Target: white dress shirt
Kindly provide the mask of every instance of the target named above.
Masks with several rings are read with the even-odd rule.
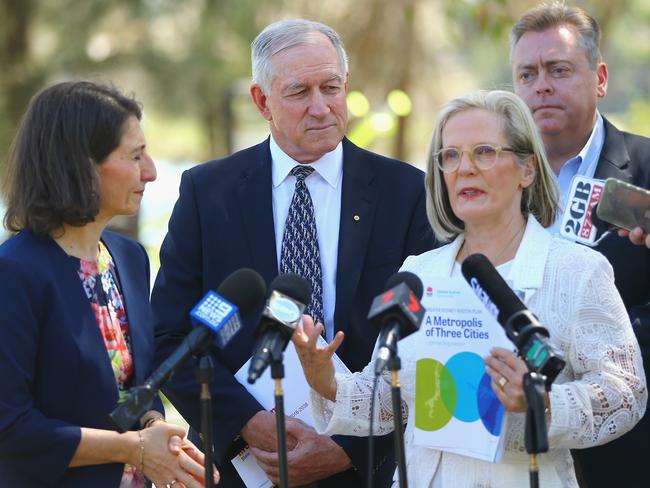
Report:
[[[316,170],[304,180],[313,202],[321,263],[323,311],[326,338],[329,342],[333,336],[334,326],[333,321],[335,308],[337,263],[341,205],[341,198],[343,167],[343,155],[342,142],[334,149],[309,165]],[[271,135],[270,142],[270,149],[272,161],[272,196],[276,249],[279,270],[285,224],[295,188],[296,178],[289,173],[293,167],[300,164],[285,153],[277,144]]]

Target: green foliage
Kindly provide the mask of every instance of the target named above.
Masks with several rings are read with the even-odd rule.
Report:
[[[630,105],[627,117],[625,121],[625,127],[628,131],[650,137],[650,101],[646,100],[634,100]]]
[[[193,137],[187,143],[200,143],[183,152],[199,159],[206,158],[215,151],[225,152],[229,145],[229,127],[228,108],[231,85],[234,80],[250,76],[250,43],[269,13],[277,2],[273,0],[265,2],[263,7],[253,0],[187,0],[180,2],[169,0],[51,0],[41,2],[0,0],[0,53],[12,53],[13,58],[2,57],[2,79],[0,83],[0,107],[7,116],[0,125],[0,153],[5,153],[20,116],[24,111],[30,97],[40,88],[59,79],[84,78],[114,81],[121,89],[135,93],[136,97],[165,118],[195,118],[203,135]],[[17,32],[13,40],[8,33]]]
[[[407,93],[413,102],[413,112],[401,119],[399,125],[378,137],[368,121],[352,121],[350,133],[372,145],[375,140],[391,138],[399,142],[387,151],[405,158],[412,153],[422,157],[429,134],[421,128],[430,127],[440,102],[473,88],[510,88],[509,49],[508,31],[516,18],[539,0],[405,0],[401,2],[378,2],[374,0],[340,0],[333,6],[305,0],[121,0],[0,0],[0,147],[2,160],[29,98],[42,87],[57,80],[75,78],[109,79],[144,102],[151,148],[168,159],[204,160],[234,150],[242,131],[255,133],[266,128],[247,98],[247,81],[250,76],[250,42],[263,26],[282,17],[303,16],[328,23],[341,33],[351,57],[351,88],[361,91],[368,99],[371,113],[383,112],[386,94],[396,89]],[[645,0],[620,0],[612,3],[599,0],[576,0],[601,22],[603,29],[603,52],[610,71],[609,93],[601,105],[603,112],[620,114],[624,119],[637,120],[635,100],[647,100],[650,93],[650,3]]]

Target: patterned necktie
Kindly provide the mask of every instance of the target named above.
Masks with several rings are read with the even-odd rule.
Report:
[[[314,168],[308,165],[297,165],[291,171],[291,175],[296,177],[295,190],[287,216],[281,250],[280,270],[281,274],[293,272],[305,278],[310,284],[312,288],[312,295],[311,300],[305,312],[313,317],[315,322],[323,322],[322,287],[322,276],[317,231],[312,200],[308,189],[305,183],[305,178],[313,172]]]

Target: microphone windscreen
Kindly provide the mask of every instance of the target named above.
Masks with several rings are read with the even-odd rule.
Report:
[[[235,271],[225,278],[217,290],[217,293],[236,306],[239,310],[240,315],[244,316],[252,312],[262,304],[265,298],[266,292],[266,286],[264,281],[260,274],[253,270],[248,268],[242,268]]]
[[[510,288],[489,260],[483,254],[474,254],[467,257],[463,262],[461,266],[461,270],[463,275],[470,285],[475,288],[474,284],[471,280],[475,279],[491,301],[495,304],[499,311],[497,320],[503,325],[507,319],[515,313],[526,309],[522,302]]]
[[[277,276],[271,283],[269,287],[269,295],[275,290],[304,304],[307,305],[311,298],[312,292],[310,284],[302,277],[294,273],[285,273]]]
[[[423,294],[423,285],[419,277],[413,273],[407,271],[403,271],[394,274],[388,279],[386,283],[385,290],[389,290],[394,287],[402,283],[405,283],[414,295],[420,300]]]

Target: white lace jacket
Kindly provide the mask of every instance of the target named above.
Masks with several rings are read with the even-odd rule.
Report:
[[[615,287],[611,266],[599,252],[551,236],[534,218],[529,217],[525,233],[512,265],[509,277],[516,289],[525,291],[526,303],[550,332],[552,341],[562,352],[568,363],[556,380],[550,393],[549,453],[538,456],[541,487],[577,487],[569,449],[590,447],[608,442],[630,430],[643,415],[647,400],[647,391],[640,351],[622,301]],[[402,416],[406,422],[405,443],[409,486],[417,488],[507,487],[518,488],[528,486],[528,458],[524,444],[524,414],[508,413],[506,421],[506,451],[501,462],[495,464],[414,445],[412,420],[415,391],[415,360],[413,346],[418,339],[419,331],[399,342],[399,352],[402,362],[401,380],[403,404]],[[329,434],[368,435],[368,417],[373,375],[372,367],[368,366],[361,372],[350,375],[337,375],[337,402],[329,402],[312,392],[312,402],[317,430]],[[461,235],[449,245],[420,255],[408,257],[401,269],[417,273],[422,270],[449,277],[463,239]],[[384,434],[393,430],[389,376],[379,382],[374,424],[376,434]]]

